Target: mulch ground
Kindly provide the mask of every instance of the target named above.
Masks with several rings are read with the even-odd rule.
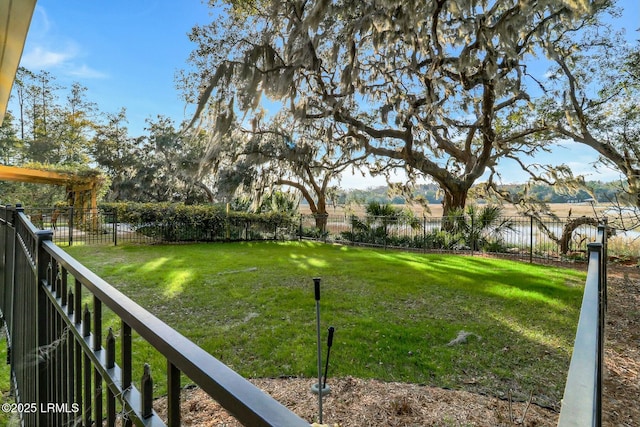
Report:
[[[603,425],[612,426],[640,426],[640,274],[640,270],[634,267],[620,268],[610,268],[608,276],[608,296],[605,353],[606,374],[604,379],[603,402]]]
[[[347,377],[330,379],[332,393],[324,399],[324,423],[341,427],[364,426],[556,426],[559,413],[553,410],[536,405],[535,396],[528,402],[515,402],[490,396],[403,383],[391,383]],[[608,285],[608,310],[605,352],[606,376],[604,380],[603,426],[640,426],[640,270],[635,267],[610,267]],[[309,422],[317,422],[317,396],[309,392],[312,379],[287,378],[283,379],[251,379],[253,383]],[[207,395],[197,388],[184,388],[182,398],[182,426],[222,427],[240,426],[238,422]],[[166,399],[158,399],[154,406],[162,417],[166,412]]]

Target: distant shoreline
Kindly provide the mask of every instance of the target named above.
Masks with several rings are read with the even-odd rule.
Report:
[[[552,213],[562,218],[567,216],[571,213],[570,217],[583,216],[594,216],[594,209],[598,216],[602,216],[604,211],[612,207],[611,203],[600,203],[592,205],[586,201],[579,203],[549,203],[548,205]],[[415,214],[419,216],[438,217],[442,217],[442,204],[429,204],[429,212],[425,211],[422,206],[405,204],[393,204],[394,207],[410,209]],[[327,213],[331,215],[364,215],[366,205],[352,205],[348,207],[342,206],[328,207]],[[504,216],[515,216],[519,215],[514,206],[510,205],[504,205]],[[302,214],[311,214],[308,204],[301,203],[298,210]]]

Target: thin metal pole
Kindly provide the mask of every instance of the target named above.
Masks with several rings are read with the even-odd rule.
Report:
[[[323,390],[325,388],[326,384],[328,369],[330,355],[330,351],[332,346],[333,336],[335,329],[332,325],[328,330],[327,354],[325,365],[324,377],[322,385]]]
[[[317,357],[318,379],[318,397],[319,419],[319,423],[322,424],[323,422],[322,395],[322,370],[321,347],[320,317],[320,303],[319,305],[320,297],[320,278],[314,278],[315,293],[316,313],[317,339]]]
[[[529,263],[532,264],[533,262],[533,244],[534,246],[533,237],[533,216],[530,216],[530,225],[529,246]]]

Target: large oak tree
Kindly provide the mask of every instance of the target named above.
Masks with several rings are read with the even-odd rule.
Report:
[[[332,120],[350,139],[354,153],[362,150],[386,164],[405,168],[411,177],[428,176],[440,185],[444,193],[445,212],[465,205],[467,194],[472,185],[506,156],[517,157],[523,153],[534,154],[538,147],[526,137],[545,129],[539,122],[524,120],[536,79],[528,66],[549,39],[563,37],[565,27],[589,14],[595,5],[591,1],[455,0],[415,1],[411,0],[360,1],[302,0],[233,2],[237,7],[212,24],[194,27],[190,38],[198,45],[191,56],[193,97],[199,99],[196,117],[212,103],[251,114],[259,108],[262,95],[285,104],[297,120]],[[224,133],[229,124],[220,119],[217,130]]]

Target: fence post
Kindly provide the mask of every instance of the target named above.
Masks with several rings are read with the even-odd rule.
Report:
[[[118,220],[117,209],[116,207],[113,211],[113,218],[114,246],[118,246]]]
[[[15,291],[17,279],[17,271],[16,266],[18,261],[17,258],[18,254],[17,253],[16,248],[19,244],[18,237],[18,229],[17,224],[19,216],[19,213],[24,213],[24,209],[21,204],[17,203],[11,213],[11,221],[13,228],[13,252],[12,256],[13,260],[12,265],[12,272],[10,281],[12,288],[12,299],[16,298],[15,297]]]
[[[14,291],[15,283],[15,243],[16,239],[15,220],[15,209],[10,205],[6,205],[4,219],[5,219],[4,230],[4,243],[3,266],[4,300],[2,309],[3,311],[3,320],[9,336],[13,333],[14,315],[14,301],[15,295]],[[12,340],[7,342],[7,362],[11,361]]]
[[[426,215],[423,214],[423,253],[426,253],[427,248],[426,247],[426,223],[427,225]]]
[[[602,240],[603,248],[602,275],[604,282],[603,299],[606,312],[607,303],[608,299],[606,282],[607,278],[608,250],[608,220],[606,217],[602,219],[602,224],[598,227],[602,227],[602,231],[603,241]]]
[[[141,405],[140,412],[141,410],[141,415],[145,420],[153,415],[152,403],[153,395],[152,397],[153,389],[153,380],[151,374],[151,369],[149,364],[145,364],[143,370],[143,375],[141,381]]]
[[[529,264],[533,263],[533,216],[531,215],[529,216],[530,220],[530,231],[529,238],[530,236],[529,243]]]
[[[3,211],[3,216],[4,222],[2,228],[2,237],[3,241],[2,256],[2,291],[3,295],[2,306],[1,306],[3,317],[2,321],[6,321],[8,315],[10,318],[9,309],[12,298],[8,290],[12,285],[7,278],[12,276],[11,270],[8,260],[10,247],[9,243],[9,239],[14,237],[9,235],[10,226],[9,225],[9,218],[11,206],[9,205],[5,205]]]
[[[595,418],[600,426],[602,414],[602,389],[603,383],[602,378],[604,359],[604,300],[603,302],[605,281],[603,274],[603,263],[604,243],[599,242],[587,243],[588,259],[590,259],[592,251],[598,253],[598,303],[599,309],[598,318],[599,323],[598,332],[596,330],[598,350],[596,368],[596,381],[595,412]]]
[[[601,332],[600,341],[600,354],[601,360],[600,373],[600,390],[602,395],[603,380],[602,382],[603,367],[605,362],[604,357],[605,330],[606,324],[605,317],[606,315],[608,298],[607,291],[607,274],[608,252],[607,242],[608,238],[607,230],[608,224],[607,218],[603,218],[602,229],[602,246],[600,256],[600,283],[601,287],[600,292],[600,328]],[[602,405],[600,400],[600,410],[602,410]]]
[[[350,218],[351,226],[351,238],[352,244],[354,244],[356,239],[355,237],[354,230],[355,215],[353,213]]]
[[[321,229],[323,242],[326,243],[328,238],[328,227],[327,229],[328,221],[328,213],[323,213],[325,214],[321,214],[322,220],[322,227]]]
[[[474,218],[475,214],[471,214],[471,232],[470,237],[471,237],[470,241],[471,251],[471,256],[474,256],[475,250],[475,240],[476,242],[475,233],[475,220]]]
[[[44,283],[47,279],[48,268],[49,264],[46,260],[46,253],[43,246],[43,242],[52,240],[53,236],[53,230],[38,230],[35,235],[36,241],[35,255],[36,273],[36,288],[37,292],[36,311],[37,315],[36,332],[37,339],[36,346],[36,352],[40,349],[45,348],[51,344],[47,336],[47,328],[51,323],[51,319],[47,318],[48,311],[46,308],[48,299],[43,287]],[[40,357],[38,365],[37,392],[36,391],[38,409],[41,404],[46,404],[51,400],[49,397],[49,369],[47,357]],[[40,411],[38,418],[38,425],[43,426],[50,425],[48,415],[46,411]]]
[[[228,241],[230,240],[230,223],[229,219],[230,207],[230,203],[226,202],[225,219],[225,240]]]
[[[73,237],[74,217],[74,207],[70,205],[69,212],[69,227],[68,231],[69,235],[69,246],[72,246],[73,242]]]
[[[386,250],[387,249],[388,225],[386,218],[382,217],[382,219],[384,230],[384,237],[383,235],[384,240],[383,242],[384,246],[384,250]]]
[[[303,216],[304,215],[300,214],[299,225],[299,240],[302,240],[303,236]]]

